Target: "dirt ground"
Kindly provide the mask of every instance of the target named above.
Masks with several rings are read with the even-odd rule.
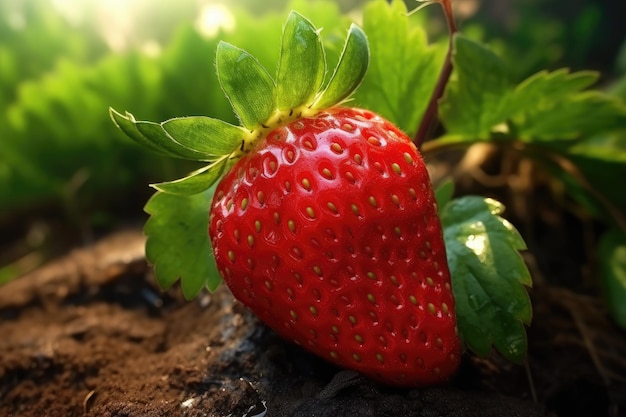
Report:
[[[529,352],[527,366],[511,365],[496,354],[484,359],[465,353],[460,373],[446,386],[409,390],[384,387],[351,372],[341,370],[278,338],[233,298],[225,287],[187,303],[176,287],[164,293],[155,287],[153,275],[143,256],[144,239],[138,226],[108,233],[93,244],[68,251],[22,277],[0,287],[0,417],[95,416],[115,417],[174,416],[264,417],[304,416],[531,417],[626,417],[626,333],[611,322],[598,294],[578,276],[584,259],[584,228],[570,220],[551,225],[545,222],[521,227],[532,250],[524,254],[536,281],[531,293],[535,315],[529,331]]]
[[[520,416],[626,416],[626,392],[624,388],[626,337],[612,325],[598,300],[555,287],[536,286],[532,293],[536,314],[529,332],[530,348],[528,368],[510,365],[495,355],[485,360],[467,355],[458,377],[447,386],[420,390],[399,390],[379,386],[354,374],[340,370],[277,338],[231,297],[226,288],[188,303],[181,298],[178,288],[163,294],[154,287],[151,273],[142,256],[143,240],[140,230],[127,230],[110,236],[90,247],[73,251],[66,256],[0,288],[0,415],[5,416],[318,416]]]

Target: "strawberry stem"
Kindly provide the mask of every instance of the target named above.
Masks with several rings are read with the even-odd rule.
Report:
[[[452,8],[452,0],[436,0],[432,3],[438,3],[442,6],[448,27],[449,31],[449,41],[448,50],[438,79],[429,101],[423,117],[413,141],[419,150],[422,145],[437,125],[438,123],[437,115],[438,109],[438,101],[442,96],[453,69],[452,64],[453,40],[455,34],[459,32],[456,25]]]

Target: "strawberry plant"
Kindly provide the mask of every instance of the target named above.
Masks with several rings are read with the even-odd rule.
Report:
[[[499,217],[501,205],[478,197],[445,203],[441,217],[447,225],[448,258],[434,193],[423,158],[406,134],[382,117],[370,111],[347,106],[347,101],[362,81],[368,67],[370,53],[365,32],[352,24],[334,72],[325,82],[326,58],[319,31],[304,17],[293,11],[285,24],[276,79],[249,53],[223,41],[217,47],[216,66],[219,82],[240,121],[241,127],[207,117],[176,118],[163,123],[141,122],[111,110],[114,121],[129,137],[153,150],[173,156],[209,162],[186,178],[154,185],[158,191],[145,208],[152,216],[146,225],[147,253],[162,287],[168,287],[181,277],[183,293],[192,298],[202,287],[215,288],[221,276],[237,298],[280,335],[331,361],[393,385],[421,385],[445,381],[459,368],[461,349],[456,314],[475,312],[459,319],[462,339],[477,351],[487,353],[492,343],[507,356],[520,362],[526,353],[524,324],[530,321],[530,304],[522,284],[530,285],[527,271],[516,250],[525,248],[515,229]],[[456,297],[461,310],[456,310],[448,263],[454,267]],[[498,257],[485,259],[485,247],[497,246]],[[492,325],[483,322],[485,310]],[[478,341],[470,333],[480,333]]]
[[[280,52],[275,78],[250,53],[224,41],[218,44],[215,61],[218,80],[241,125],[201,116],[174,118],[161,123],[138,121],[129,113],[110,112],[115,124],[132,139],[157,153],[207,163],[185,178],[152,185],[157,191],[144,208],[148,211],[146,253],[161,287],[167,288],[180,280],[184,296],[191,299],[204,288],[214,290],[223,279],[237,298],[280,335],[334,363],[391,385],[410,386],[438,383],[449,379],[458,367],[463,346],[482,356],[494,349],[513,362],[523,363],[526,353],[526,331],[532,315],[526,287],[531,286],[530,275],[519,253],[526,245],[514,227],[502,217],[502,203],[474,195],[453,199],[449,184],[434,192],[420,148],[438,113],[447,133],[427,143],[429,148],[462,146],[479,141],[499,141],[555,149],[562,144],[553,138],[573,138],[618,128],[626,116],[623,103],[597,92],[581,92],[597,79],[592,73],[542,72],[514,87],[502,62],[487,48],[457,33],[449,1],[442,1],[451,31],[448,55],[443,59],[442,48],[426,45],[423,33],[408,29],[403,3],[374,2],[364,10],[363,30],[352,24],[334,70],[327,75],[326,51],[318,29],[304,16],[292,11],[283,28]],[[405,49],[407,55],[391,54],[389,44]],[[437,80],[435,64],[443,60],[443,68]],[[364,93],[356,91],[361,83],[369,85]],[[581,117],[592,108],[596,117]],[[406,133],[416,133],[413,142]]]

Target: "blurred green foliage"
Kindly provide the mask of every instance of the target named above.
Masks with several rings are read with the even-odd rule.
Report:
[[[364,0],[325,1],[277,0],[264,4],[243,0],[229,3],[229,8],[215,8],[213,17],[222,15],[222,27],[207,35],[198,30],[197,23],[202,11],[196,1],[156,2],[136,0],[121,5],[114,1],[103,13],[102,1],[0,0],[0,194],[0,212],[9,213],[31,205],[53,202],[77,212],[94,199],[118,195],[121,190],[183,174],[196,166],[146,154],[121,135],[109,121],[107,108],[130,109],[141,119],[160,120],[183,115],[209,115],[232,122],[236,120],[216,81],[213,59],[218,38],[253,51],[272,74],[278,51],[270,47],[278,42],[282,21],[288,9],[296,9],[322,28],[330,67],[334,67],[349,16],[344,12],[353,8],[352,17],[359,18]],[[373,53],[379,55],[379,62],[389,62],[396,69],[373,67],[356,97],[357,103],[371,107],[394,120],[409,132],[414,131],[423,108],[408,113],[403,105],[382,102],[381,91],[403,89],[402,80],[418,85],[419,96],[427,95],[443,55],[442,48],[428,45],[421,27],[425,23],[421,15],[410,18],[411,27],[389,27],[389,38],[377,38],[406,49],[400,61],[391,59],[388,52],[372,38]],[[575,53],[580,53],[589,43],[603,11],[598,5],[590,5],[593,13],[585,9],[579,24],[564,29],[555,18],[521,5],[514,12],[504,10],[509,29],[516,28],[501,51],[512,60],[517,59],[516,71],[524,75],[553,59],[564,59],[568,55],[546,56],[553,44],[568,52],[565,43],[576,41]],[[470,35],[483,36],[497,46],[500,39],[492,10],[487,9],[468,19],[466,26]],[[381,15],[378,22],[364,22],[365,30],[390,19]],[[410,68],[413,61],[430,62],[427,68]],[[413,57],[424,53],[433,55],[431,61],[417,60]],[[410,99],[408,91],[401,104]]]
[[[462,32],[476,40],[487,43],[509,64],[511,71],[518,81],[536,72],[546,69],[552,70],[567,66],[573,70],[591,69],[600,71],[606,76],[619,75],[619,64],[616,60],[617,52],[621,45],[626,45],[626,28],[623,24],[623,16],[626,11],[624,3],[611,0],[519,0],[497,1],[458,0]]]
[[[159,6],[161,13],[157,15],[154,8],[147,9],[154,22],[161,23],[170,15],[178,19],[157,31],[139,31],[129,38],[129,47],[120,52],[112,51],[106,41],[106,32],[99,32],[94,20],[97,10],[87,11],[82,24],[70,21],[56,10],[50,1],[28,0],[17,3],[10,0],[1,0],[0,5],[0,33],[2,41],[0,50],[0,209],[6,213],[31,205],[51,201],[76,211],[95,198],[116,195],[121,190],[183,174],[196,166],[186,163],[176,162],[145,153],[121,135],[108,118],[108,108],[134,109],[139,117],[160,120],[182,115],[209,115],[235,122],[235,118],[217,83],[213,60],[218,39],[223,39],[255,51],[262,63],[276,62],[277,50],[263,47],[278,42],[284,11],[268,12],[261,20],[244,9],[227,11],[226,21],[236,22],[236,30],[218,29],[210,38],[196,29],[192,18],[193,2],[183,2],[178,13],[170,14],[174,7]],[[290,6],[299,10],[323,26],[332,61],[338,54],[347,19],[333,2],[315,2],[296,1]],[[149,21],[139,27],[150,27]]]

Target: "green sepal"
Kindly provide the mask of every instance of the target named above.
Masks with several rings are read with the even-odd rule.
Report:
[[[283,30],[281,52],[277,72],[276,103],[279,110],[286,110],[310,103],[318,91],[324,79],[326,68],[324,49],[318,32],[310,21],[293,10],[289,15]]]
[[[500,216],[504,209],[503,205],[494,200],[475,196],[468,196],[452,200],[442,209],[441,218],[456,305],[457,320],[460,337],[471,350],[482,357],[490,353],[492,344],[506,358],[516,363],[523,363],[527,349],[527,338],[524,325],[529,324],[532,318],[532,307],[526,288],[532,285],[530,274],[519,252],[527,247],[514,226]]]
[[[143,230],[147,236],[146,249],[147,260],[153,265],[157,283],[164,290],[169,288],[180,279],[182,292],[186,299],[192,299],[204,288],[213,291],[220,285],[221,279],[216,266],[208,233],[208,213],[215,188],[214,186],[206,191],[188,196],[174,195],[157,191],[146,204],[145,210],[150,216]]]
[[[241,127],[232,125],[221,120],[202,116],[197,116],[193,117],[184,117],[171,119],[161,124],[164,131],[177,142],[186,147],[211,157],[220,158],[225,155],[229,155],[240,147],[243,140],[247,132]]]
[[[207,117],[185,117],[171,119],[162,123],[158,123],[143,121],[136,121],[133,115],[127,112],[125,116],[110,108],[110,116],[120,129],[136,142],[158,153],[185,159],[201,161],[214,161],[230,154],[239,148],[247,133],[243,128],[235,126],[220,120]]]
[[[606,303],[616,323],[626,330],[626,235],[622,230],[612,229],[603,235],[598,246],[598,253],[600,269],[600,277],[605,293],[605,297]]]
[[[369,48],[367,38],[363,30],[353,23],[349,30],[345,44],[336,67],[332,76],[324,90],[318,95],[311,108],[318,109],[322,109],[330,107],[345,100],[356,90],[363,80],[369,64]]]
[[[254,56],[243,50],[226,42],[220,41],[217,48],[216,59],[216,67],[218,79],[221,87],[242,124],[249,130],[253,130],[262,125],[272,115],[276,108],[275,97],[275,91],[276,87],[273,80],[267,71]]]
[[[133,115],[127,112],[124,116],[110,107],[110,115],[115,124],[129,137],[139,144],[148,148],[157,153],[169,156],[191,160],[206,161],[211,159],[211,157],[190,149],[176,141],[163,130],[160,124],[151,122],[140,121],[136,121]]]
[[[111,118],[116,126],[130,138],[140,145],[145,147],[156,153],[172,156],[176,156],[156,145],[141,134],[135,125],[135,120],[133,115],[127,112],[123,115],[112,108],[109,108],[109,113]]]
[[[151,184],[152,187],[159,191],[171,194],[180,195],[191,195],[203,192],[212,186],[223,174],[229,158],[225,156],[211,164],[197,170],[185,177],[177,180],[166,182]]]

